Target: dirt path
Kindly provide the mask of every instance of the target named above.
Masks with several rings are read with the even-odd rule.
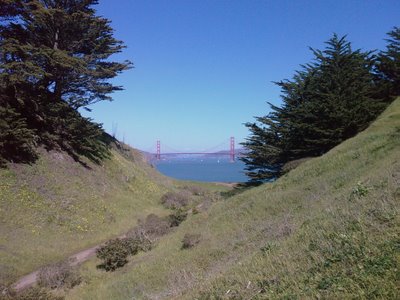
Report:
[[[69,261],[71,261],[71,266],[75,266],[80,264],[86,261],[95,255],[96,251],[100,246],[100,245],[84,250],[69,257]],[[12,287],[17,291],[21,291],[25,289],[30,287],[36,283],[39,270],[38,270],[24,276],[17,281]]]
[[[239,185],[239,183],[233,183],[235,182],[230,183],[224,182],[213,182],[217,185],[229,187],[233,188]]]

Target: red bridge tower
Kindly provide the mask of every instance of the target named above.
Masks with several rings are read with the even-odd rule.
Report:
[[[231,137],[230,140],[230,161],[233,162],[235,161],[235,141],[234,137]]]
[[[157,146],[156,151],[157,149],[156,158],[158,160],[160,160],[161,156],[161,149],[160,140],[157,140]]]

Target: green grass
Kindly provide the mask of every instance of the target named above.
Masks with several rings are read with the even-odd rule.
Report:
[[[84,283],[67,293],[67,299],[163,299],[167,298],[186,299],[300,299],[311,298],[334,299],[400,299],[399,285],[400,273],[399,203],[400,197],[400,99],[397,99],[368,129],[322,156],[305,162],[275,182],[257,187],[213,204],[209,210],[191,216],[172,233],[161,239],[153,250],[133,257],[125,267],[113,273],[96,270],[97,259],[90,260],[82,268]],[[202,235],[200,243],[189,249],[181,249],[183,236],[187,233]]]
[[[172,213],[161,205],[161,197],[168,191],[180,191],[194,186],[201,191],[201,195],[192,195],[191,208],[207,200],[215,202],[215,195],[221,191],[227,191],[226,187],[209,183],[199,184],[183,181],[174,181],[160,174],[147,164],[137,151],[127,147],[123,150],[112,149],[112,159],[103,161],[101,166],[86,161],[88,168],[81,165],[62,152],[48,152],[42,149],[40,159],[33,165],[11,164],[8,169],[0,169],[0,287],[12,284],[20,277],[48,264],[61,261],[73,254],[125,233],[136,225],[138,220],[152,213],[162,216]]]
[[[90,168],[86,168],[74,161],[64,153],[42,151],[40,159],[34,165],[11,165],[9,169],[0,169],[0,283],[8,285],[22,275],[30,272],[43,265],[63,259],[67,256],[125,232],[136,224],[138,218],[145,217],[148,213],[167,214],[166,210],[161,207],[158,201],[168,188],[169,181],[158,174],[144,163],[140,155],[132,150],[129,154],[114,150],[112,152],[112,159],[104,161],[102,166],[88,163]]]

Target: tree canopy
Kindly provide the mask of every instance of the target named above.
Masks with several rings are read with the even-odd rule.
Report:
[[[378,57],[377,62],[377,69],[378,75],[385,86],[386,83],[386,89],[388,92],[389,96],[396,96],[400,95],[400,27],[394,27],[393,30],[388,33],[389,38],[385,40],[389,43],[387,45],[386,50],[381,52]]]
[[[246,164],[247,173],[251,181],[263,181],[275,178],[282,174],[283,166],[289,162],[308,157],[318,156],[326,152],[346,139],[351,137],[365,128],[387,106],[387,99],[376,97],[377,84],[374,73],[375,61],[373,53],[352,49],[351,44],[345,37],[340,37],[335,34],[326,43],[326,48],[322,50],[317,50],[310,48],[314,57],[312,62],[302,66],[301,70],[296,72],[291,80],[285,80],[275,83],[281,88],[283,105],[279,107],[271,104],[271,111],[268,115],[256,118],[256,122],[245,123],[250,131],[250,135],[243,144],[247,151],[246,156],[242,159]]]
[[[105,148],[101,126],[80,115],[77,109],[81,108],[91,110],[88,106],[99,101],[111,101],[110,93],[123,89],[112,84],[108,81],[131,66],[130,61],[114,62],[109,59],[112,54],[120,52],[124,47],[123,42],[114,38],[110,21],[97,15],[93,7],[99,1],[93,0],[1,0],[0,5],[0,86],[1,92],[0,105],[8,110],[0,110],[0,117],[13,115],[14,122],[26,129],[29,134],[20,136],[21,142],[28,147],[38,144],[64,149],[76,158],[83,154],[95,159]],[[9,123],[0,125],[4,131],[13,130]],[[13,153],[8,153],[8,157],[12,157]],[[1,151],[8,151],[4,146]]]

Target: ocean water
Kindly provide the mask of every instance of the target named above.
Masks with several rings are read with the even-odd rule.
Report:
[[[244,172],[245,165],[242,161],[238,160],[233,163],[229,161],[229,158],[193,158],[188,157],[184,158],[178,158],[164,159],[154,162],[154,165],[158,171],[167,176],[172,177],[177,179],[210,182],[246,182],[248,179]]]

